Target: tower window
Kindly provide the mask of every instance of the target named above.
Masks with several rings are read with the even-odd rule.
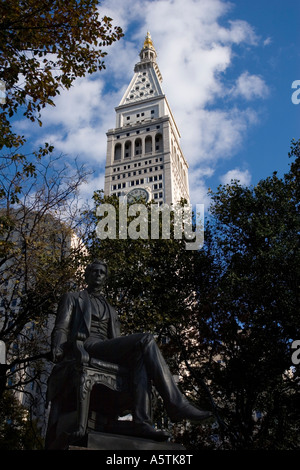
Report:
[[[135,141],[135,155],[140,155],[142,152],[142,142],[140,138],[137,138]]]
[[[162,141],[162,134],[157,134],[155,138],[156,146],[156,151],[158,151],[162,150],[163,146]]]
[[[126,158],[131,157],[132,152],[131,149],[131,143],[130,141],[126,141],[125,144],[125,156]]]
[[[117,144],[115,145],[114,160],[120,160],[121,158],[121,144]]]
[[[151,153],[152,151],[152,138],[151,136],[147,136],[145,140],[145,153]]]

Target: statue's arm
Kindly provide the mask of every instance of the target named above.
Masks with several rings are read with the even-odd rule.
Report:
[[[111,338],[115,338],[121,336],[121,331],[119,317],[115,308],[108,304],[109,306],[111,317],[111,323],[110,327],[109,336]]]
[[[58,306],[56,320],[54,328],[52,334],[51,344],[52,356],[53,361],[56,362],[60,361],[63,357],[65,348],[67,344],[70,331],[70,327],[71,321],[74,305],[74,300],[72,294],[67,293],[62,296]]]

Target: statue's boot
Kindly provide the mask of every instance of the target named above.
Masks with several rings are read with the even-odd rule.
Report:
[[[146,365],[147,372],[158,392],[163,399],[166,410],[171,421],[176,422],[186,419],[193,421],[201,421],[212,416],[212,412],[201,410],[192,405],[183,395],[178,388],[170,371],[152,335],[145,334],[142,342],[144,360]]]

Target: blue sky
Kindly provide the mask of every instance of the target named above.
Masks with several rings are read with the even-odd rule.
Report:
[[[88,184],[82,188],[82,197],[89,199],[95,189],[103,189],[106,149],[106,131],[115,126],[115,111],[131,79],[146,33],[150,31],[158,56],[157,62],[163,77],[163,87],[181,134],[181,145],[189,166],[190,189],[192,202],[209,204],[207,193],[208,188],[216,189],[219,184],[229,182],[231,178],[239,178],[242,184],[253,184],[277,171],[281,175],[288,170],[289,160],[287,156],[292,138],[299,139],[300,106],[292,103],[292,82],[300,79],[299,0],[176,0],[104,0],[99,11],[110,16],[123,28],[125,35],[119,42],[108,48],[107,70],[78,80],[70,91],[64,92],[56,99],[54,108],[47,108],[42,114],[43,128],[34,128],[23,120],[18,123],[20,130],[30,129],[32,145],[48,141],[72,163],[76,157],[94,171]]]

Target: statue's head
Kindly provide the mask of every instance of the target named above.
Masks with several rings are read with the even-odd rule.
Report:
[[[106,279],[108,274],[108,268],[106,263],[101,260],[96,259],[86,267],[85,272],[85,279],[88,285],[92,287],[98,287],[102,286]]]

